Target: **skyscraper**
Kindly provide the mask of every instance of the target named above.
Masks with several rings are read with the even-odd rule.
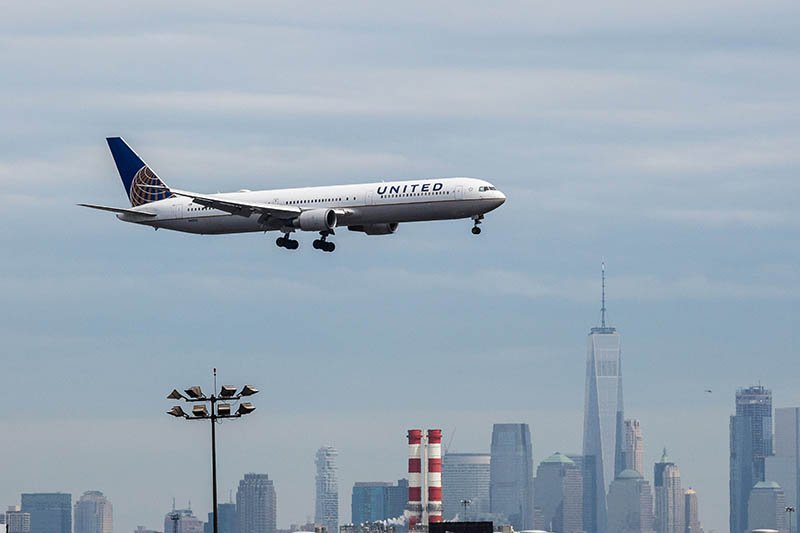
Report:
[[[680,471],[676,465],[668,459],[666,449],[664,449],[660,462],[656,463],[654,469],[655,511],[655,528],[657,533],[684,533],[685,528],[684,503],[684,495],[681,485]]]
[[[765,480],[777,482],[783,488],[787,505],[800,510],[800,408],[775,408],[775,455],[765,459]]]
[[[74,529],[75,533],[113,533],[113,508],[111,502],[99,491],[86,491],[75,504],[74,509]]]
[[[446,453],[443,458],[442,484],[443,488],[443,516],[445,520],[452,520],[458,515],[462,521],[488,514],[490,510],[490,487],[491,455],[479,453]],[[464,508],[461,503],[464,499],[469,501],[465,516]]]
[[[534,482],[535,520],[534,529],[549,531],[557,533],[576,533],[583,531],[582,516],[583,494],[583,483],[581,466],[565,455],[557,453],[545,459],[539,464]]]
[[[492,433],[490,475],[490,512],[506,517],[516,530],[531,529],[533,520],[533,476],[531,436],[528,424],[494,424]]]
[[[9,506],[5,515],[6,533],[30,533],[30,514],[26,512],[21,511],[18,506]]]
[[[401,478],[396,485],[389,482],[356,482],[353,487],[351,502],[351,515],[352,523],[356,525],[364,523],[369,523],[402,517],[403,515],[408,493],[408,481]]]
[[[698,501],[696,491],[690,488],[685,493],[684,505],[685,517],[685,533],[703,533],[703,530],[700,524]]]
[[[164,533],[204,533],[204,526],[202,521],[194,515],[191,509],[173,509],[173,510],[165,515],[164,524]]]
[[[72,533],[72,510],[71,495],[64,493],[28,493],[21,496],[22,511],[30,514],[30,533]]]
[[[772,395],[770,390],[760,385],[736,391],[736,414],[730,417],[730,533],[744,533],[748,528],[748,502],[751,490],[756,483],[765,480],[765,458],[772,454]]]
[[[612,483],[608,495],[608,522],[607,526],[609,533],[653,533],[653,500],[649,482],[643,479],[641,474],[633,470],[623,470]]]
[[[757,483],[751,491],[748,503],[748,530],[765,529],[777,530],[781,532],[788,532],[786,517],[784,493],[778,484],[770,481],[762,482]]]
[[[644,462],[643,439],[639,419],[628,419],[624,421],[624,430],[625,438],[624,445],[625,469],[631,469],[637,471],[641,474],[644,474]]]
[[[275,533],[276,528],[277,504],[276,492],[272,480],[265,474],[247,473],[239,483],[236,497],[237,519],[239,533]]]
[[[233,503],[220,503],[218,506],[218,533],[238,533],[236,515],[236,505]],[[204,525],[204,533],[213,533],[213,513],[209,512],[207,521]]]
[[[591,329],[588,339],[586,376],[583,445],[584,467],[584,527],[588,533],[604,533],[606,522],[606,493],[616,473],[624,469],[623,399],[620,337],[615,328],[606,325],[605,288],[605,269],[603,265],[602,287],[601,325]]]
[[[337,450],[331,446],[325,446],[318,449],[315,460],[316,470],[316,491],[315,522],[325,527],[329,533],[338,533],[338,509],[339,505],[338,494],[337,469],[335,460],[338,455]]]

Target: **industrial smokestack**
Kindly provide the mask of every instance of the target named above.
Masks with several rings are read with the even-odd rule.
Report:
[[[409,456],[408,465],[408,475],[409,481],[407,510],[409,514],[409,530],[413,529],[421,520],[422,516],[422,458],[421,451],[422,429],[410,429],[408,432]]]
[[[442,432],[441,429],[429,429],[427,433],[428,442],[427,455],[428,459],[427,468],[428,509],[428,524],[442,522],[442,470],[441,447]]]

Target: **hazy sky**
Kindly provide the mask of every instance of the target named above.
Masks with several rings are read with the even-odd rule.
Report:
[[[775,406],[800,405],[798,358],[800,143],[800,5],[797,1],[545,2],[406,2],[395,6],[374,2],[9,2],[0,19],[0,250],[0,328],[3,362],[0,505],[15,504],[23,491],[104,491],[114,503],[116,531],[126,533],[139,524],[159,529],[173,497],[204,515],[210,508],[208,427],[166,417],[170,388],[209,383],[213,365],[227,384],[251,382],[262,390],[251,418],[220,427],[220,493],[225,497],[246,471],[267,472],[276,481],[280,528],[313,515],[314,451],[329,443],[340,449],[340,514],[348,519],[352,482],[403,477],[407,427],[442,427],[453,451],[488,451],[492,422],[529,422],[536,463],[554,451],[580,452],[586,335],[599,319],[599,264],[608,263],[609,320],[622,333],[626,416],[641,418],[648,470],[666,445],[687,486],[697,488],[705,529],[728,531],[728,420],[736,387],[760,382],[774,389]],[[126,206],[126,198],[103,138],[122,134],[170,185],[207,192],[464,174],[489,179],[510,197],[504,207],[487,217],[481,237],[471,236],[469,221],[402,225],[396,236],[337,235],[334,255],[315,252],[306,234],[297,253],[275,248],[274,235],[192,236],[122,224],[109,214],[77,208],[77,201]]]

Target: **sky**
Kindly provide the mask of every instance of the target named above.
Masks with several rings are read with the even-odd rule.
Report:
[[[799,302],[800,35],[796,30],[800,4],[794,1],[548,2],[407,2],[394,8],[375,2],[51,2],[11,0],[0,19],[0,250],[0,333],[3,363],[0,504],[18,504],[20,492],[102,490],[114,504],[116,532],[130,532],[138,525],[160,529],[173,498],[204,516],[210,508],[209,427],[168,418],[170,389],[211,384],[211,368],[218,367],[221,382],[259,387],[254,415],[219,427],[219,485],[224,501],[245,472],[266,472],[276,481],[279,528],[313,516],[315,449],[331,443],[339,449],[340,516],[349,519],[352,482],[397,479],[405,474],[406,428],[442,427],[450,451],[487,452],[493,422],[530,423],[536,463],[556,451],[580,452],[587,332],[599,322],[600,262],[607,263],[608,320],[622,334],[625,413],[641,420],[649,478],[664,445],[681,470],[684,486],[697,489],[705,530],[728,531],[728,424],[736,388],[761,383],[773,390],[775,406],[800,406],[797,371]],[[471,221],[403,224],[394,236],[337,235],[335,254],[314,252],[307,234],[295,253],[275,247],[273,235],[193,236],[123,224],[109,214],[78,208],[78,201],[125,207],[126,198],[103,137],[121,134],[170,186],[206,192],[465,175],[487,179],[508,195],[508,203],[486,217],[480,237],[470,235]]]

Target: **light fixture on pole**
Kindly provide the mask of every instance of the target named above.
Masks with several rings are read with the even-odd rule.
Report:
[[[213,533],[218,533],[217,475],[216,470],[216,425],[219,420],[238,418],[251,413],[255,410],[255,406],[250,402],[240,402],[241,399],[258,393],[257,389],[250,385],[244,385],[238,393],[236,387],[225,385],[221,387],[218,395],[216,395],[216,367],[213,371],[214,381],[214,395],[206,396],[199,385],[185,389],[183,394],[176,388],[166,398],[194,403],[190,414],[185,412],[179,404],[174,406],[166,413],[174,417],[189,420],[210,420],[211,424],[212,456],[212,489],[213,511]],[[238,407],[234,412],[233,405],[238,402]]]

